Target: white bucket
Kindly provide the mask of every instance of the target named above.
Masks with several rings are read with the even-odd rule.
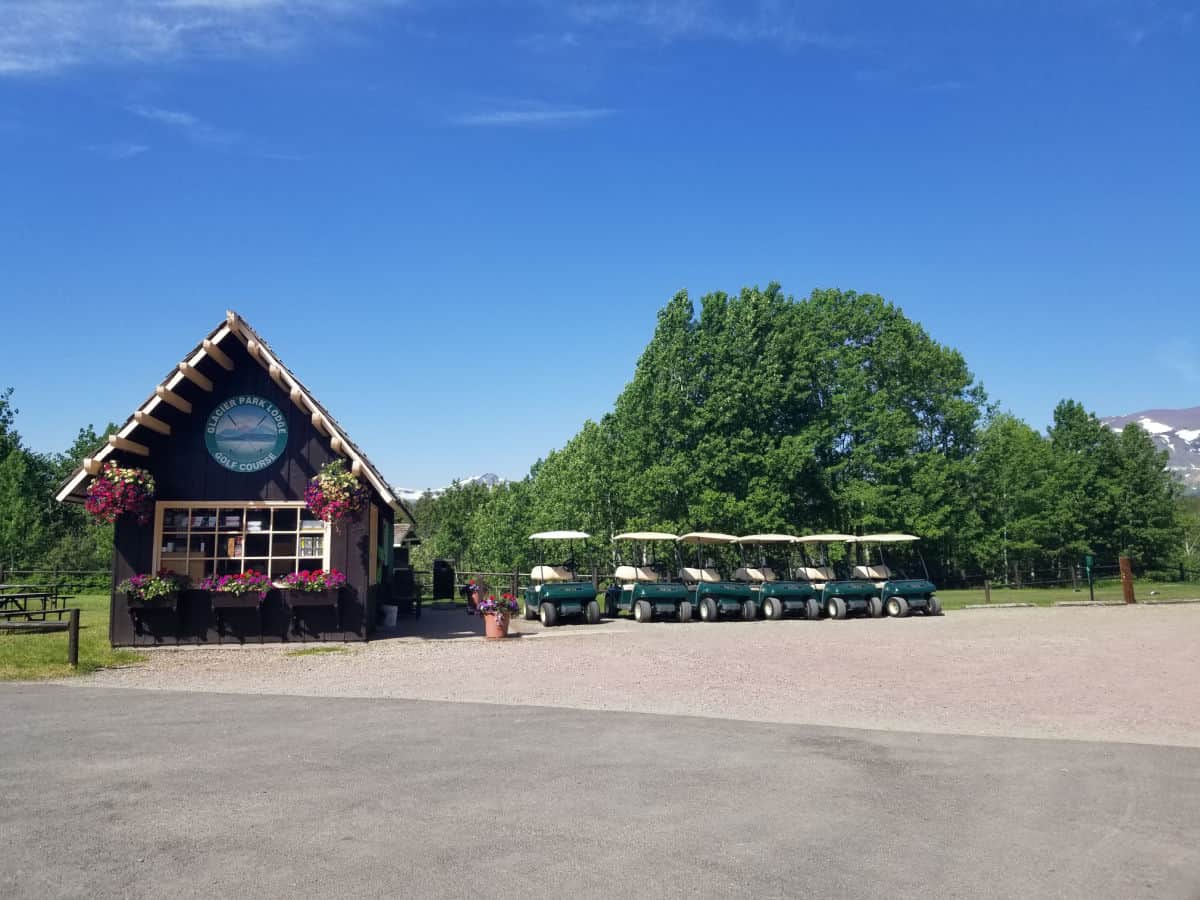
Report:
[[[391,628],[396,626],[398,614],[398,606],[394,605],[382,605],[382,623],[384,627]]]

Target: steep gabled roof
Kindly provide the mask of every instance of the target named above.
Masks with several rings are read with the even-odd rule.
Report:
[[[61,502],[82,502],[88,479],[98,473],[104,460],[117,451],[146,456],[146,448],[136,440],[139,428],[160,433],[164,426],[154,415],[155,410],[166,404],[186,413],[191,413],[191,404],[176,393],[175,389],[186,380],[211,390],[211,382],[196,368],[203,359],[210,358],[224,369],[232,370],[232,361],[220,348],[221,342],[232,339],[239,341],[245,348],[249,356],[264,368],[278,387],[286,393],[297,407],[309,413],[314,428],[329,439],[334,452],[348,459],[354,474],[368,482],[384,501],[412,521],[412,514],[399,498],[395,490],[366,456],[347,436],[336,420],[287,367],[278,358],[268,345],[239,314],[228,310],[225,320],[197,345],[160,383],[148,398],[98,452],[87,458],[61,487],[55,498]]]

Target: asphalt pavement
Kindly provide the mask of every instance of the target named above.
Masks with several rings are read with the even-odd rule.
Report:
[[[1143,745],[918,734],[642,714],[424,701],[168,692],[52,685],[0,685],[0,896],[8,898],[87,897],[542,897],[1099,898],[1200,898],[1200,749]]]

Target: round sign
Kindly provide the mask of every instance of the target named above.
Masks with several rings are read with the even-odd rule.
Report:
[[[237,472],[257,472],[269,466],[279,459],[287,443],[288,427],[286,417],[276,405],[258,396],[245,395],[232,397],[217,406],[208,417],[205,432],[206,449],[215,461],[229,470]]]

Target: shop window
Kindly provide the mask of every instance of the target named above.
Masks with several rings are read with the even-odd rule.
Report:
[[[188,574],[195,582],[211,574],[234,574],[249,570],[268,572],[274,578],[305,569],[328,568],[328,530],[326,524],[300,505],[258,504],[199,506],[160,503],[156,527],[156,566]]]

